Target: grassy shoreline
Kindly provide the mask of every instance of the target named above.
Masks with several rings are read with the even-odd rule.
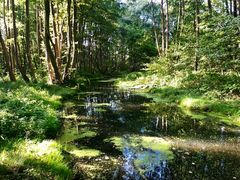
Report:
[[[237,82],[240,82],[240,78],[237,76],[232,76],[228,75],[224,76],[217,74],[191,74],[183,78],[181,77],[163,77],[155,75],[147,75],[143,73],[132,73],[134,74],[119,79],[116,84],[120,89],[131,89],[147,97],[152,98],[154,102],[168,103],[172,103],[176,104],[188,115],[194,118],[199,119],[203,119],[207,117],[210,117],[229,125],[233,125],[240,126],[240,94],[239,92],[240,88]]]

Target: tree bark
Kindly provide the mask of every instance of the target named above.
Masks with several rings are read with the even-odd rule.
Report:
[[[166,0],[166,48],[165,46],[166,50],[166,54],[167,53],[169,45],[169,14],[168,10],[169,10],[168,4],[168,0]]]
[[[10,59],[7,48],[6,47],[4,40],[2,36],[1,29],[0,31],[0,43],[2,47],[4,58],[6,66],[9,76],[9,77],[11,81],[16,81],[16,79],[14,73],[14,72],[11,67],[10,63]]]
[[[162,31],[162,53],[165,54],[165,22],[164,7],[164,2],[165,1],[161,0],[161,17]]]
[[[153,25],[153,29],[155,41],[156,46],[158,53],[159,56],[161,56],[161,51],[159,45],[159,38],[157,30],[157,29],[156,25],[157,26],[154,10],[154,4],[152,0],[151,0],[151,4],[152,10],[151,8],[152,13]]]
[[[71,67],[72,61],[73,60],[71,55],[72,49],[72,30],[71,15],[71,8],[72,0],[68,0],[67,15],[68,13],[68,29],[67,36],[68,46],[67,59],[67,63],[64,71],[63,80],[65,80],[69,75],[69,68]]]
[[[238,0],[238,14],[240,17],[240,0]]]
[[[228,15],[229,13],[229,7],[228,0],[225,0],[226,12]]]
[[[25,1],[26,13],[26,19],[25,30],[26,46],[26,54],[28,65],[29,65],[30,73],[31,76],[33,81],[36,81],[35,74],[32,62],[31,54],[30,49],[30,24],[29,9],[29,0],[27,0]]]
[[[40,56],[41,58],[41,28],[42,30],[41,25],[41,18],[39,17],[40,15],[39,10],[40,12],[40,8],[38,4],[36,2],[36,33],[37,47],[38,57],[38,61],[40,64],[40,66],[42,66],[42,62]]]
[[[238,13],[240,17],[240,0],[238,0]]]
[[[15,4],[14,0],[11,0],[12,10],[13,23],[13,27],[14,43],[14,51],[16,63],[19,70],[22,76],[24,81],[26,82],[30,82],[30,81],[26,74],[26,69],[23,69],[26,67],[22,67],[19,57],[18,49],[17,34],[16,21],[15,8]]]
[[[234,17],[237,17],[238,16],[237,9],[237,0],[233,0],[233,13]]]
[[[200,30],[199,28],[200,20],[199,13],[200,15],[199,4],[199,0],[195,0],[196,6],[195,4],[196,13],[195,11],[196,16],[195,23],[195,31],[196,41],[195,56],[195,71],[198,71],[199,69],[199,51],[198,53],[199,49],[199,34]]]
[[[212,15],[212,4],[211,0],[208,0],[208,6],[209,14]]]
[[[51,42],[51,37],[49,27],[50,8],[50,1],[48,0],[44,0],[45,12],[45,41],[46,51],[49,58],[53,67],[56,81],[56,83],[61,84],[62,82],[61,76],[57,65],[56,59],[51,47],[50,40]]]

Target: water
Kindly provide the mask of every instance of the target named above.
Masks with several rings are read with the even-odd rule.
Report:
[[[89,92],[77,94],[70,102],[66,102],[66,106],[64,110],[65,120],[63,129],[63,133],[60,139],[67,152],[73,156],[73,168],[75,175],[75,179],[122,179],[126,180],[135,179],[156,179],[160,180],[171,179],[240,179],[240,132],[238,127],[231,126],[221,123],[217,120],[209,117],[200,120],[191,118],[184,110],[180,108],[175,104],[156,104],[152,100],[136,94],[132,92],[125,92],[119,91],[109,83],[102,82],[91,87]]]

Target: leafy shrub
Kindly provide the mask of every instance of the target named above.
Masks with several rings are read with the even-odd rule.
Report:
[[[18,137],[25,137],[32,138],[36,137],[41,139],[55,137],[60,125],[60,123],[58,119],[56,110],[60,107],[60,96],[52,96],[46,91],[40,89],[25,85],[24,86],[20,83],[8,83],[6,84],[0,84],[0,122],[0,136],[5,138]]]

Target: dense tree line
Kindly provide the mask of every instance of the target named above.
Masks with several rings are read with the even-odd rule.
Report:
[[[183,69],[213,71],[239,71],[240,4],[240,0],[203,1],[205,0],[137,0],[120,1],[112,0],[69,0],[65,1],[53,0],[40,0],[36,1],[28,0],[17,1],[13,0],[1,0],[0,22],[1,24],[0,39],[1,64],[3,76],[7,73],[11,81],[15,81],[19,74],[25,82],[36,81],[40,78],[48,77],[49,83],[64,83],[74,74],[81,72],[111,74],[116,71],[125,70],[138,70],[153,57],[159,56],[168,60],[168,66],[179,70]]]

